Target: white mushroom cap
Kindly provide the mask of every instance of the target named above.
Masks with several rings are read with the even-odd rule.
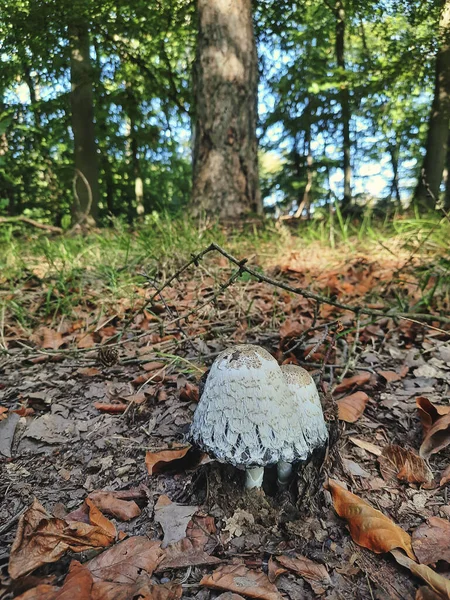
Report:
[[[289,364],[287,365],[282,365],[281,369],[290,390],[294,394],[299,407],[299,417],[307,444],[311,451],[324,445],[328,438],[328,431],[326,427],[321,404],[317,388],[314,381],[308,372],[304,369],[296,365]]]
[[[221,461],[242,467],[263,466],[281,461],[290,462],[306,459],[311,451],[305,439],[303,421],[297,399],[289,389],[282,371],[277,362],[264,348],[252,345],[239,345],[223,351],[216,359],[212,366],[206,381],[202,396],[196,409],[190,431],[190,437],[200,447]]]

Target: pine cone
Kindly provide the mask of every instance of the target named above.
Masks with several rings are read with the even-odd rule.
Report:
[[[98,353],[98,361],[105,367],[110,367],[114,365],[118,362],[119,354],[117,347],[107,346],[100,346]]]

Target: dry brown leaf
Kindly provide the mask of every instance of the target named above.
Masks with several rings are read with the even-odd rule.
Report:
[[[142,365],[142,368],[147,372],[164,369],[166,367],[166,363],[162,362],[155,361],[151,361],[146,363]]]
[[[450,465],[442,472],[440,481],[439,485],[441,486],[445,485],[450,482]]]
[[[89,509],[89,523],[77,522],[68,522],[62,519],[51,517],[37,500],[35,499],[32,505],[20,518],[17,532],[11,550],[8,570],[12,580],[31,572],[39,566],[59,560],[68,549],[78,552],[90,549],[109,546],[115,539],[116,533],[114,525],[109,521],[92,505]]]
[[[354,423],[360,418],[364,411],[367,403],[369,400],[369,396],[364,392],[358,391],[337,401],[338,411],[338,416],[340,420],[350,423]]]
[[[92,334],[88,333],[89,334],[82,334],[77,341],[77,348],[82,349],[92,348],[95,344],[96,343]]]
[[[401,375],[393,371],[386,370],[388,371],[381,370],[377,370],[377,373],[386,380],[387,383],[398,381],[402,379]]]
[[[245,600],[243,596],[230,592],[226,592],[224,593],[219,595],[215,600]]]
[[[287,569],[281,566],[278,561],[271,556],[268,562],[268,578],[271,583],[275,583],[276,579],[281,575],[287,572]]]
[[[438,517],[429,517],[428,523],[424,523],[415,530],[412,535],[412,543],[415,554],[420,563],[429,565],[440,560],[444,560],[450,563],[450,522]]]
[[[0,420],[6,419],[8,415],[7,416],[8,408],[1,406],[0,407]]]
[[[377,553],[387,552],[395,548],[403,548],[410,558],[414,558],[410,536],[403,530],[382,513],[354,494],[346,490],[333,480],[328,480],[326,487],[332,495],[335,509],[339,516],[347,520],[352,538],[356,543]]]
[[[162,571],[169,568],[180,568],[198,565],[209,564],[216,564],[221,562],[221,560],[208,554],[217,547],[217,540],[215,523],[213,518],[209,516],[205,516],[195,515],[189,523],[186,530],[186,537],[175,543],[169,544],[165,549],[165,557],[158,567],[157,571]]]
[[[70,564],[68,573],[61,588],[52,585],[42,584],[30,590],[19,596],[17,600],[66,600],[70,598],[70,600],[92,600],[92,593],[93,580],[89,570],[79,562],[74,560]]]
[[[40,348],[58,350],[65,342],[61,333],[53,330],[47,327],[39,327],[35,332],[31,337],[31,338]]]
[[[305,325],[300,322],[297,318],[288,318],[282,325],[280,328],[280,338],[282,339],[296,337],[300,336],[305,330]]]
[[[89,498],[101,512],[117,518],[122,521],[128,521],[140,515],[141,511],[138,505],[133,501],[128,501],[118,498],[114,492],[100,491],[96,491],[89,494]]]
[[[185,446],[162,450],[154,452],[150,451],[146,452],[145,462],[148,472],[151,475],[157,474],[169,469],[176,469],[178,465],[177,461],[185,457],[191,446]]]
[[[78,368],[76,372],[81,375],[88,377],[93,377],[101,374],[101,371],[95,367],[85,367],[83,368]]]
[[[295,555],[294,557],[283,555],[279,555],[277,559],[279,563],[288,569],[298,574],[308,580],[318,582],[324,585],[329,585],[331,582],[329,575],[325,566],[317,563],[307,558],[300,555]]]
[[[438,452],[450,444],[450,413],[438,418],[427,432],[421,445],[419,452],[422,457],[426,459],[433,454]]]
[[[154,518],[161,526],[164,533],[164,539],[160,547],[165,548],[171,543],[176,543],[186,537],[186,532],[188,524],[193,516],[198,510],[198,506],[189,506],[178,504],[173,502],[165,495],[161,495],[158,500],[155,506],[155,513]]]
[[[98,410],[102,412],[106,412],[110,414],[120,414],[126,411],[127,405],[123,403],[107,403],[95,402],[94,407]]]
[[[433,403],[426,397],[421,396],[416,398],[416,403],[418,411],[419,417],[423,426],[424,434],[426,434],[436,421],[442,416],[450,413],[450,407],[447,406],[437,405]]]
[[[425,565],[418,565],[416,562],[399,551],[394,549],[391,553],[399,564],[409,569],[413,574],[422,579],[436,592],[442,596],[442,600],[450,600],[450,580],[438,574],[429,567]]]
[[[103,581],[94,583],[91,600],[128,600],[132,599],[147,600],[180,600],[182,593],[182,587],[180,584],[172,583],[157,585],[147,581],[149,578],[143,577],[135,583],[126,584],[122,583],[107,582]]]
[[[387,445],[383,450],[381,455],[378,459],[381,475],[385,481],[403,480],[412,483],[429,483],[433,481],[433,474],[423,459],[410,450],[401,447],[397,445]]]
[[[275,585],[269,581],[268,577],[263,573],[248,569],[245,565],[228,565],[216,569],[212,574],[204,576],[200,582],[201,585],[215,589],[226,590],[262,600],[282,600],[282,596],[278,591]]]
[[[28,590],[19,596],[14,599],[16,600],[57,600],[57,598],[60,588],[52,585],[46,584],[41,584]],[[89,596],[88,598],[85,600],[89,600]]]
[[[180,390],[180,400],[184,401],[193,402],[198,402],[199,398],[199,390],[198,386],[193,385],[187,382]]]
[[[161,542],[156,540],[150,540],[144,536],[134,536],[121,542],[89,561],[87,566],[95,581],[103,580],[118,583],[133,583],[137,581],[139,576],[143,573],[150,577],[164,556],[164,552],[161,548]]]
[[[415,598],[415,600],[442,600],[442,596],[433,591],[432,589],[427,586],[420,586],[417,590]]]
[[[369,372],[361,372],[349,378],[345,378],[334,388],[334,393],[337,394],[347,391],[355,387],[363,385],[369,382],[371,375]]]
[[[380,456],[382,452],[382,449],[378,446],[370,442],[357,438],[350,436],[349,435],[349,440],[354,444],[360,448],[364,449],[369,452],[377,456]]]

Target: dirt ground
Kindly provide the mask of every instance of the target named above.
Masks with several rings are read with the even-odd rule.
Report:
[[[99,490],[117,491],[138,504],[139,514],[127,521],[108,515],[122,537],[144,536],[150,540],[161,540],[173,531],[180,506],[191,509],[181,538],[185,539],[187,523],[198,528],[201,519],[209,519],[202,553],[174,553],[173,563],[153,570],[152,584],[181,584],[182,599],[238,599],[238,590],[225,584],[215,589],[201,582],[203,577],[225,567],[243,568],[268,575],[274,590],[261,583],[242,586],[244,597],[299,600],[312,598],[335,599],[413,599],[423,582],[395,562],[390,554],[377,554],[353,542],[346,522],[336,514],[330,493],[322,487],[329,476],[378,509],[410,534],[432,517],[449,520],[448,483],[440,484],[444,470],[450,465],[449,446],[429,456],[432,481],[425,485],[388,475],[378,456],[391,443],[418,452],[424,436],[416,398],[427,398],[431,403],[450,407],[450,336],[436,323],[425,325],[402,319],[356,319],[354,314],[326,305],[316,309],[314,303],[266,284],[242,280],[183,321],[175,319],[214,296],[215,279],[204,273],[196,279],[185,275],[134,319],[131,327],[119,344],[117,362],[105,367],[96,350],[78,342],[86,334],[63,324],[58,330],[41,327],[27,351],[19,344],[9,343],[8,353],[0,358],[0,405],[11,412],[0,423],[0,534],[1,598],[12,598],[45,583],[55,587],[62,586],[73,558],[83,564],[94,557],[98,550],[69,551],[57,560],[12,580],[7,571],[12,545],[25,510],[37,499],[51,517],[62,519],[80,507],[88,496]],[[197,404],[199,379],[223,348],[242,342],[262,344],[280,362],[294,362],[307,367],[322,390],[332,390],[335,401],[350,397],[348,410],[358,410],[358,401],[363,397],[364,409],[354,421],[339,419],[340,437],[329,456],[308,466],[299,463],[288,491],[278,492],[268,468],[263,492],[243,491],[243,472],[208,459],[192,449],[183,458],[148,468],[152,458],[163,451],[176,452],[186,446],[186,434]],[[349,265],[344,277],[336,277],[330,268],[316,288],[333,293],[331,282],[335,281],[335,295],[351,303],[384,289],[385,299],[391,292],[384,275],[370,259],[357,258]],[[290,258],[289,266],[280,265],[271,274],[300,287],[311,282],[311,272],[298,267],[299,257]],[[91,335],[97,346],[119,331],[124,320],[117,316]],[[283,557],[309,558],[309,572],[285,564]],[[168,524],[161,517],[162,497],[169,507]],[[445,559],[435,567],[442,575],[450,575]],[[313,565],[325,567],[325,574],[311,571]],[[305,491],[305,479],[316,483]],[[339,376],[344,375],[344,382],[336,388]]]

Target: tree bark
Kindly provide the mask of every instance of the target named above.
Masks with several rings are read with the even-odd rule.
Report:
[[[336,26],[335,31],[336,36],[335,45],[336,62],[340,72],[340,77],[341,81],[339,91],[339,99],[341,107],[341,119],[343,142],[342,166],[344,175],[344,187],[342,205],[342,210],[348,210],[352,199],[351,180],[352,176],[351,165],[351,147],[350,124],[351,115],[350,100],[350,95],[347,81],[345,79],[345,71],[346,67],[345,58],[345,8],[342,0],[337,0],[335,7]]]
[[[192,208],[194,215],[207,214],[223,220],[237,218],[250,212],[262,214],[262,206],[259,187],[256,128],[257,114],[257,84],[258,80],[257,57],[252,21],[251,0],[197,0],[198,24],[197,54],[194,70],[195,98],[195,110]]]
[[[429,121],[425,152],[421,173],[415,192],[414,200],[418,207],[424,209],[433,209],[439,197],[444,168],[446,160],[449,124],[450,120],[450,0],[443,0],[438,37],[439,41],[435,67],[435,79],[434,94]]]
[[[71,47],[71,94],[72,126],[74,141],[74,161],[75,171],[82,173],[86,181],[81,177],[76,177],[76,195],[79,197],[74,199],[72,214],[74,222],[78,222],[89,211],[90,218],[95,221],[98,212],[99,190],[99,173],[97,147],[94,118],[93,83],[93,71],[90,58],[90,44],[88,27],[86,21],[81,18],[74,18],[69,25],[69,36]]]
[[[399,170],[399,162],[400,144],[400,140],[397,134],[395,141],[391,144],[389,144],[389,151],[391,159],[391,163],[393,172],[393,175],[391,183],[390,196],[395,198],[395,203],[397,208],[401,210],[401,197],[400,193]]]

